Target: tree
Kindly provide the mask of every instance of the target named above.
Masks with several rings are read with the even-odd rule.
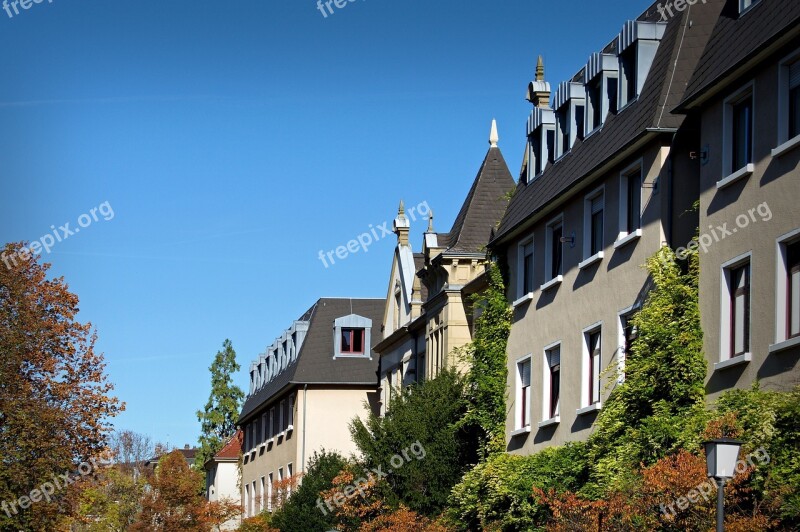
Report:
[[[57,529],[59,523],[74,513],[75,509],[67,497],[70,490],[57,487],[59,475],[74,475],[79,465],[85,470],[92,459],[99,457],[106,447],[110,427],[108,420],[125,408],[111,393],[114,387],[107,380],[103,355],[94,351],[96,336],[91,325],[77,322],[78,297],[70,292],[63,278],[47,279],[49,264],[39,264],[23,243],[6,244],[3,254],[5,266],[0,266],[0,464],[0,500],[10,503],[0,514],[0,529],[29,530]],[[35,490],[52,488],[46,499],[31,503],[35,509],[27,508],[30,502],[19,499]]]
[[[211,373],[211,390],[209,398],[204,410],[196,412],[198,419],[201,423],[201,435],[199,439],[199,448],[195,460],[195,469],[205,475],[204,463],[215,455],[236,432],[236,423],[244,394],[240,388],[233,384],[233,374],[240,369],[231,341],[226,339],[223,343],[223,350],[217,352],[214,361],[209,369]]]
[[[136,475],[121,464],[109,468],[103,472],[95,482],[81,490],[79,501],[79,523],[72,524],[72,529],[78,532],[124,532],[130,529],[141,510],[141,503],[147,483],[145,476]]]
[[[479,427],[484,448],[482,453],[503,452],[505,447],[507,360],[506,349],[511,327],[512,312],[507,301],[501,272],[497,264],[491,263],[488,270],[489,285],[486,291],[472,298],[479,315],[475,322],[475,333],[472,342],[460,350],[468,364],[469,370],[466,376],[466,391],[469,404],[467,413],[461,422],[462,426],[474,425]]]
[[[176,450],[162,457],[150,482],[150,488],[146,493],[142,502],[142,510],[131,530],[145,532],[169,532],[185,530],[195,532],[209,531],[229,520],[240,512],[239,504],[224,502],[207,502],[202,493],[202,475],[190,468],[182,454]]]
[[[114,433],[111,439],[110,448],[114,461],[120,469],[131,474],[140,469],[142,463],[156,456],[155,452],[155,448],[150,437],[146,435],[127,430]]]

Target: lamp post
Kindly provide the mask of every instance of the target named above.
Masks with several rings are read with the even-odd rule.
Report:
[[[718,485],[717,504],[717,532],[724,532],[724,486],[727,480],[733,478],[738,460],[739,453],[742,442],[727,438],[723,438],[704,442],[707,466],[707,476],[716,480]]]

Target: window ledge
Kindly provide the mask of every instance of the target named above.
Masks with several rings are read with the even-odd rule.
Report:
[[[563,282],[563,275],[558,275],[549,281],[545,283],[540,286],[540,290],[543,292]]]
[[[560,423],[560,415],[558,415],[552,418],[538,423],[538,428],[544,428],[552,426],[554,426]]]
[[[771,150],[772,157],[779,157],[787,152],[788,152],[800,145],[800,135],[798,135],[793,138],[783,143],[777,147]]]
[[[642,235],[642,229],[640,228],[634,231],[634,232],[626,234],[625,236],[620,238],[613,244],[613,248],[617,249],[624,246],[633,241],[639,239]]]
[[[526,294],[512,303],[512,308],[516,308],[521,305],[533,299],[533,293],[531,292]]]
[[[605,252],[601,251],[591,256],[579,263],[578,268],[580,269],[584,269],[589,266],[597,262],[601,261],[604,257],[604,253]]]
[[[745,353],[724,361],[720,362],[714,364],[714,371],[724,370],[725,369],[736,366],[749,363],[752,359],[752,353]]]
[[[284,431],[288,434],[291,433],[294,429],[293,425],[289,425],[286,429],[286,431]]]
[[[786,350],[800,345],[800,336],[798,336],[769,346],[769,353],[774,353]]]
[[[747,165],[726,177],[716,183],[716,188],[721,189],[739,180],[749,176],[754,172],[754,163],[748,163]]]
[[[510,436],[513,438],[524,434],[528,434],[531,432],[531,428],[529,424],[528,426],[518,429],[512,432],[511,432]]]
[[[599,411],[602,409],[602,402],[596,403],[583,408],[578,409],[575,413],[579,416]]]

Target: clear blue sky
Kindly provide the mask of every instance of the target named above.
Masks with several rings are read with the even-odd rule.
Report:
[[[523,99],[539,53],[545,57],[548,81],[554,85],[572,75],[649,3],[641,0],[543,2],[539,0],[472,1],[358,0],[324,19],[313,0],[211,2],[180,0],[55,0],[34,5],[11,18],[0,10],[0,165],[0,241],[34,240],[67,222],[76,229],[79,216],[107,201],[115,213],[56,244],[45,258],[81,299],[80,319],[96,326],[109,377],[128,409],[114,423],[177,446],[195,442],[200,428],[194,413],[205,404],[210,389],[208,367],[225,338],[231,338],[243,370],[237,384],[247,388],[246,370],[251,360],[320,296],[384,297],[395,237],[386,238],[326,269],[317,256],[393,218],[401,197],[411,206],[425,201],[434,209],[436,230],[447,231],[485,155],[491,118],[497,118],[503,152],[514,176],[520,168],[529,103]],[[415,249],[420,249],[424,221],[412,225]]]

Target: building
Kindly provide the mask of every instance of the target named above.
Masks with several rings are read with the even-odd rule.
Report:
[[[422,253],[414,254],[409,239],[410,226],[402,202],[392,228],[398,238],[393,259],[382,324],[384,340],[375,346],[380,358],[381,413],[385,413],[397,388],[421,379],[435,377],[444,367],[460,368],[456,350],[471,341],[473,323],[471,305],[468,296],[480,288],[486,265],[486,247],[504,212],[515,184],[498,145],[497,127],[493,120],[490,135],[490,146],[449,233],[437,233],[434,229],[432,212],[423,239]]]
[[[348,455],[357,451],[350,437],[349,423],[356,416],[366,417],[365,402],[376,412],[378,407],[377,380],[378,358],[373,348],[382,338],[379,326],[384,304],[383,299],[322,298],[298,319],[250,366],[250,388],[238,422],[243,432],[242,501],[245,517],[253,516],[278,504],[283,493],[289,492],[298,475],[304,472],[313,453],[323,449]]]
[[[242,452],[243,432],[240,430],[225,443],[225,446],[203,465],[206,471],[206,494],[208,502],[225,501],[240,503],[241,499],[241,494],[239,486],[240,476],[239,460]],[[236,530],[240,524],[241,518],[234,518],[220,526],[220,530]]]
[[[717,3],[718,13],[708,45],[704,50],[678,109],[700,124],[701,136],[698,146],[702,162],[699,168],[700,309],[708,367],[706,390],[711,400],[732,387],[747,388],[757,379],[764,389],[786,390],[800,384],[800,209],[797,204],[800,194],[800,1],[756,1]]]
[[[574,76],[551,89],[540,58],[534,81],[528,85],[528,98],[534,107],[527,123],[528,142],[518,186],[490,247],[507,267],[509,300],[513,301],[513,322],[508,344],[508,414],[506,429],[508,452],[528,454],[549,446],[586,439],[607,395],[624,376],[626,347],[635,333],[628,321],[642,304],[651,282],[642,264],[663,245],[676,247],[691,240],[698,222],[691,209],[699,194],[698,184],[700,132],[697,118],[671,112],[681,101],[719,14],[719,2],[708,1],[663,20],[656,3],[635,20],[626,21],[617,35],[604,47],[591,54]]]

